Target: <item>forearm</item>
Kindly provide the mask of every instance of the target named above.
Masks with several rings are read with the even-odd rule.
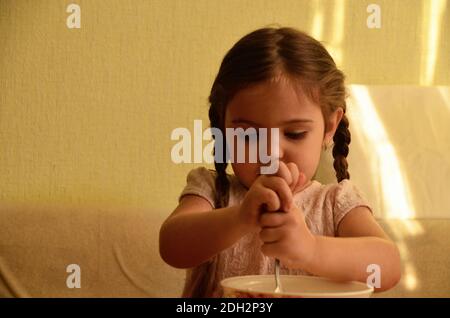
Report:
[[[339,280],[355,280],[365,283],[371,272],[367,272],[369,264],[377,264],[380,268],[380,274],[381,286],[376,291],[386,290],[394,286],[400,278],[400,259],[398,250],[394,244],[388,240],[376,237],[335,237],[315,236],[315,243],[314,254],[307,269],[312,274]]]
[[[193,213],[176,215],[168,219],[163,225],[160,232],[160,253],[163,259],[169,264],[178,268],[187,268],[194,267],[206,261],[218,253],[232,245],[248,232],[248,228],[243,225],[239,222],[238,207],[229,207],[201,213]]]

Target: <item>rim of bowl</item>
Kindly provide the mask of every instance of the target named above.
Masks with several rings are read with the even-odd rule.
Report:
[[[222,287],[238,291],[250,293],[255,293],[267,295],[294,296],[315,297],[319,296],[333,298],[331,297],[358,295],[372,294],[374,292],[374,288],[367,285],[361,282],[355,281],[346,281],[346,283],[350,283],[355,284],[363,286],[367,289],[358,291],[338,292],[308,292],[304,293],[296,292],[284,292],[280,293],[251,290],[247,288],[239,288],[225,285],[233,280],[250,279],[255,279],[263,277],[273,277],[273,275],[245,275],[243,276],[236,276],[223,279],[220,283]],[[299,277],[311,279],[316,280],[320,280],[333,281],[333,280],[323,277],[314,276],[298,275],[281,275],[284,277],[289,277],[294,278]]]

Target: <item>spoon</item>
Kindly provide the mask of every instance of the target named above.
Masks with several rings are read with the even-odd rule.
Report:
[[[277,293],[281,293],[282,291],[280,276],[280,263],[279,259],[275,259],[275,277],[276,287],[274,292]]]

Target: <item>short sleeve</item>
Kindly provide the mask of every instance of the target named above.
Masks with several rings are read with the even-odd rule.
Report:
[[[213,208],[215,207],[214,201],[215,193],[215,171],[207,169],[203,167],[199,167],[192,170],[188,173],[186,180],[186,185],[181,193],[178,198],[178,203],[186,195],[196,195],[201,197],[205,199],[210,203]]]
[[[372,209],[369,204],[364,195],[350,180],[344,178],[334,189],[334,201],[333,212],[334,230],[336,234],[337,232],[338,226],[346,214],[356,207],[361,206],[365,206],[373,213]]]

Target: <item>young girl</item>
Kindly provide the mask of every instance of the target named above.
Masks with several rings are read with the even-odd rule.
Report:
[[[350,135],[346,110],[344,76],[324,47],[317,41],[306,34],[291,28],[263,28],[250,33],[237,42],[225,56],[211,90],[209,115],[211,127],[218,127],[223,133],[222,144],[227,144],[225,128],[279,128],[278,171],[271,175],[260,175],[261,162],[232,162],[233,175],[226,174],[227,160],[215,160],[215,171],[202,168],[193,169],[187,176],[187,184],[179,198],[179,205],[163,224],[160,231],[160,255],[168,263],[176,268],[188,268],[183,297],[222,297],[220,281],[226,277],[274,273],[274,257],[281,261],[281,273],[321,276],[339,280],[353,280],[366,282],[369,275],[368,266],[373,263],[379,266],[381,283],[377,291],[385,290],[394,286],[400,279],[400,260],[397,248],[376,222],[369,206],[358,189],[349,180],[346,157],[349,151]],[[330,144],[333,139],[334,166],[338,183],[323,185],[314,179],[322,151]],[[250,141],[245,146],[248,151]]]

